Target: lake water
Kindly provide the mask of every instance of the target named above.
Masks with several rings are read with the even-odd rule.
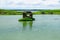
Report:
[[[0,19],[0,40],[60,40],[60,15],[34,15],[35,21],[25,21],[19,22],[18,19],[22,18],[22,15],[15,15],[7,16],[9,15],[3,16],[1,14]]]

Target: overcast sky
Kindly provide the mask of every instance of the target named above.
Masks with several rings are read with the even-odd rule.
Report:
[[[0,8],[3,9],[60,9],[60,0],[0,0]]]

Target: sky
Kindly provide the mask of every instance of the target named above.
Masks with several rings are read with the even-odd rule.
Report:
[[[60,9],[60,0],[0,0],[0,9]]]

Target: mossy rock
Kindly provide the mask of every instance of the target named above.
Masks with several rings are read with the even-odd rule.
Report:
[[[31,21],[36,20],[34,18],[30,18],[26,17],[26,18],[19,19],[19,21]]]

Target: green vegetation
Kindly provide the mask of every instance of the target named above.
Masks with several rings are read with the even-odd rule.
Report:
[[[26,18],[19,19],[19,21],[31,21],[36,20],[34,18],[30,18],[26,17]]]
[[[45,14],[52,14],[50,13],[56,14],[60,14],[60,10],[42,10],[32,13],[35,14],[39,14],[37,15],[42,14],[43,11]]]
[[[19,10],[8,10],[0,9],[0,15],[22,15],[23,11]],[[58,9],[54,10],[34,10],[36,11],[32,13],[35,15],[37,14],[38,15],[42,14],[43,11],[45,14],[51,14],[51,12],[54,14],[60,14],[60,10],[56,10]]]
[[[21,11],[13,10],[1,10],[0,8],[0,15],[21,15],[23,13]]]

